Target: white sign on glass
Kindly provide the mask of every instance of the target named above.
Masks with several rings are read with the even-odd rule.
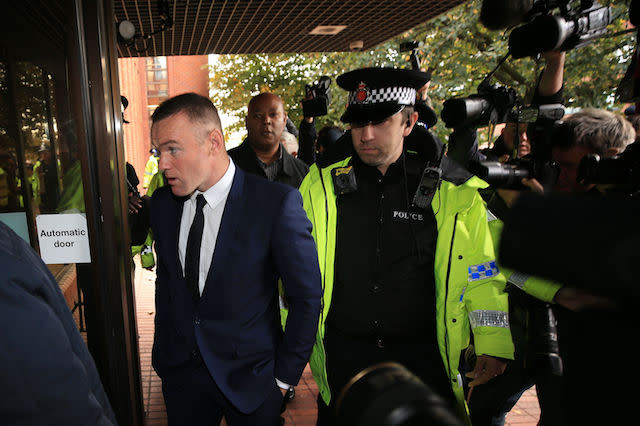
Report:
[[[84,213],[73,213],[71,214],[44,214],[36,216],[36,223],[41,257],[46,264],[81,263],[91,263],[86,217]]]

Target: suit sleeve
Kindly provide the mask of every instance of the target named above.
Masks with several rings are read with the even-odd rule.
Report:
[[[292,190],[286,194],[277,217],[271,247],[277,269],[280,275],[289,308],[283,340],[277,349],[275,371],[275,378],[292,385],[296,385],[308,360],[315,341],[321,305],[321,280],[315,243],[311,235],[311,225],[302,207],[302,199],[300,193]]]

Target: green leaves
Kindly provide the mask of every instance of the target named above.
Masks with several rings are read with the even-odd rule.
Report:
[[[214,74],[210,84],[214,91],[213,102],[224,112],[239,119],[229,130],[237,130],[243,127],[246,107],[251,97],[266,89],[282,96],[292,121],[298,124],[302,118],[301,102],[305,92],[304,86],[326,74],[334,80],[331,87],[333,99],[328,116],[317,119],[318,129],[327,124],[337,124],[346,104],[346,93],[335,84],[335,78],[346,71],[367,66],[384,66],[409,67],[408,52],[398,52],[400,43],[410,40],[420,41],[419,55],[424,68],[430,67],[434,69],[429,92],[436,112],[440,113],[444,100],[476,93],[477,86],[508,51],[508,31],[496,32],[486,30],[478,21],[481,0],[471,0],[369,51],[353,53],[336,52],[297,54],[224,55],[213,68]],[[635,33],[613,35],[627,28],[627,3],[622,0],[610,1],[615,21],[610,25],[609,36],[602,37],[589,46],[567,52],[565,71],[565,98],[567,107],[594,107],[618,109],[622,106],[613,103],[613,94],[629,63],[635,42]],[[514,87],[523,99],[533,92],[537,76],[541,71],[544,64],[531,58],[509,59],[495,74],[491,82]],[[444,140],[450,132],[440,121],[433,130]]]

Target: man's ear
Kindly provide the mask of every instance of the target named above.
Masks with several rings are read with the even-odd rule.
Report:
[[[214,128],[208,133],[207,137],[207,141],[210,145],[212,152],[218,152],[221,150],[226,150],[225,148],[224,137],[220,129]]]
[[[405,124],[405,128],[403,131],[403,136],[405,137],[409,135],[418,119],[419,114],[417,113],[419,112],[413,111],[407,120]]]
[[[624,151],[624,148],[618,148],[610,147],[612,148],[608,148],[606,151],[605,157],[611,157],[619,154]]]

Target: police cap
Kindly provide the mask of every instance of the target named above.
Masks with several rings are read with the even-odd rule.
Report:
[[[393,115],[402,110],[404,106],[411,106],[415,104],[417,90],[423,86],[429,81],[429,77],[426,73],[408,69],[386,68],[364,68],[345,73],[339,76],[336,81],[339,86],[349,92],[347,109],[340,119],[346,123],[358,123],[379,122]]]

